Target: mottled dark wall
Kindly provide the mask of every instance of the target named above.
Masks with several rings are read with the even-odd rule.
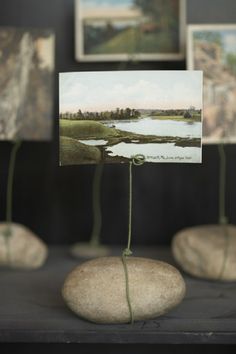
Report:
[[[14,215],[15,221],[26,224],[49,243],[70,243],[74,241],[87,239],[90,234],[92,221],[91,204],[91,188],[94,166],[58,167],[58,86],[57,73],[61,71],[108,70],[116,70],[120,63],[77,63],[74,59],[74,17],[73,0],[0,0],[0,25],[5,25],[24,27],[50,27],[56,31],[56,63],[54,109],[54,138],[52,143],[24,143],[19,153],[17,163],[14,196]],[[134,168],[134,195],[133,242],[140,244],[168,244],[175,232],[182,228],[198,224],[213,223],[218,220],[218,152],[216,146],[203,146],[203,165],[162,164],[150,164]],[[125,243],[127,231],[128,179],[128,165],[106,165],[102,187],[103,228],[102,233],[103,241],[111,244]],[[236,0],[187,0],[187,23],[236,23]],[[236,146],[226,146],[228,162],[227,171],[227,208],[231,223],[236,223],[236,188],[235,184]],[[5,198],[7,169],[11,143],[0,142],[0,218],[5,219]],[[127,69],[185,69],[185,62],[154,62],[127,65]]]

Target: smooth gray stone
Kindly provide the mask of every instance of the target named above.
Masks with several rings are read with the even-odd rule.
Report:
[[[232,225],[205,225],[184,229],[175,235],[172,242],[172,252],[176,261],[184,271],[194,276],[207,279],[217,280],[232,281],[236,280],[236,227]]]
[[[68,276],[65,281],[62,291],[63,297],[69,308],[79,316],[95,323],[126,323],[130,321],[130,314],[127,301],[126,292],[125,273],[121,257],[103,257],[86,262],[74,269]],[[130,298],[134,316],[134,320],[144,320],[154,318],[164,314],[180,303],[185,295],[185,283],[179,271],[172,266],[163,262],[145,258],[129,257],[127,260]]]
[[[11,235],[6,235],[6,231],[8,231],[8,223],[0,223],[0,266],[10,267],[10,268],[33,269],[38,268],[42,266],[47,258],[48,252],[47,246],[30,230],[26,227],[20,224],[12,223],[10,227],[11,231]]]

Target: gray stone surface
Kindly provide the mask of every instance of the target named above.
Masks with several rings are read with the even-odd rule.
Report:
[[[124,268],[121,257],[105,257],[92,260],[84,263],[73,270],[67,277],[62,290],[63,297],[69,308],[79,316],[95,323],[126,323],[130,321],[130,315],[126,295],[126,289]],[[185,284],[183,279],[177,269],[166,263],[159,261],[144,258],[130,257],[127,261],[130,297],[135,320],[144,320],[157,317],[167,312],[181,302],[185,294]]]
[[[34,234],[26,227],[22,225],[14,223],[11,224],[11,234],[7,236],[5,234],[8,228],[7,223],[0,223],[0,266],[4,266],[12,268],[30,269],[34,269],[42,266],[46,259],[48,253],[47,246]]]
[[[176,234],[172,242],[172,250],[175,260],[181,267],[184,270],[191,275],[202,278],[215,280],[234,281],[236,280],[236,227],[232,225],[225,226],[215,225],[204,225],[206,226],[201,226],[185,229]]]

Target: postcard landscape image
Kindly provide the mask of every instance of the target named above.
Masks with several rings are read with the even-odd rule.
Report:
[[[77,39],[78,49],[78,59],[93,59],[112,60],[132,58],[133,55],[139,59],[145,58],[154,59],[178,59],[183,58],[184,54],[183,44],[184,40],[185,6],[185,0],[115,0],[77,0],[77,29],[78,35]]]
[[[198,71],[117,71],[113,72],[82,72],[60,73],[60,165],[68,165],[100,163],[127,162],[136,155],[140,154],[144,156],[146,162],[170,162],[201,163],[202,105],[202,72]]]
[[[204,111],[203,140],[204,143],[236,143],[236,50],[236,25],[192,25],[189,30],[188,57],[188,63],[189,69],[203,70],[204,74]]]

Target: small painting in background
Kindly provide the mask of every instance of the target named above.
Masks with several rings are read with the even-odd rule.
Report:
[[[185,0],[89,0],[77,0],[76,7],[76,56],[79,61],[100,61],[133,60],[179,60],[184,58],[185,13]]]
[[[53,83],[54,61],[54,35],[51,30],[37,29],[28,29],[5,27],[0,27],[0,140],[30,140],[35,141],[50,140],[52,136],[53,114],[52,110],[53,100]]]
[[[147,162],[201,163],[202,105],[202,71],[114,71],[112,72],[82,72],[60,73],[60,165],[67,165],[102,163],[119,163],[128,162],[133,156],[142,154]]]
[[[204,143],[236,143],[236,51],[236,25],[190,25],[188,33],[188,69],[204,70],[204,111],[203,140]]]

